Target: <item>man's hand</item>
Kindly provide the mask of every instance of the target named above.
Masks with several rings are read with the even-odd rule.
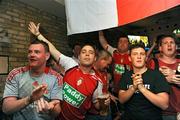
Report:
[[[106,100],[105,101],[105,105],[108,105],[106,106],[110,105],[111,98],[109,94],[108,93]]]
[[[112,101],[116,103],[118,100],[118,98],[111,94],[110,93],[110,98]]]
[[[164,74],[164,76],[168,77],[166,76],[174,75],[175,73],[173,70],[166,66],[162,66],[158,69]]]
[[[29,25],[29,27],[28,28],[31,33],[36,36],[40,35],[39,29],[40,23],[37,24],[37,27],[34,22],[30,22]]]
[[[60,103],[60,101],[56,100],[49,102],[48,102],[45,100],[44,100],[43,96],[42,98],[39,98],[41,99],[36,101],[37,103],[37,112],[42,113],[48,113],[52,111],[56,105]]]
[[[47,85],[46,84],[42,84],[44,85],[41,85],[35,88],[32,92],[31,97],[32,101],[35,101],[40,99],[43,95],[47,89]]]
[[[180,75],[177,75],[173,74],[175,75],[170,75],[166,77],[166,80],[170,83],[171,83],[175,84],[180,85]]]
[[[144,89],[147,89],[142,85],[144,84],[139,84],[138,86],[138,90],[142,92],[143,92]]]
[[[139,84],[143,84],[143,82],[142,75],[138,74],[133,74],[131,77],[133,81],[133,87],[136,91],[137,89]]]

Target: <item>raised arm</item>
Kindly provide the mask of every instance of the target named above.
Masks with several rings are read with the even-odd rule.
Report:
[[[147,61],[150,56],[152,52],[157,44],[155,40],[154,39],[152,46],[151,47],[147,52]]]
[[[39,31],[40,22],[38,25],[37,23],[37,27],[33,22],[30,22],[28,29],[30,30],[30,32],[36,36],[37,36],[38,40],[40,40],[46,42],[48,44],[50,51],[51,54],[57,62],[62,65],[63,68],[64,66],[65,71],[66,71],[71,68],[78,65],[78,63],[70,57],[64,55],[59,51],[55,48],[55,46],[44,37]]]
[[[108,43],[105,37],[104,38],[104,34],[103,31],[99,31],[99,41],[101,45],[104,49],[105,50],[106,50],[112,54],[113,54],[113,52],[117,49],[115,48],[114,48],[110,45]]]
[[[107,50],[108,45],[109,45],[105,37],[104,38],[104,34],[103,31],[99,31],[99,41],[102,47],[106,50]]]
[[[39,31],[39,29],[40,23],[37,24],[37,26],[33,23],[35,22],[30,22],[29,25],[28,30],[29,28],[29,30],[33,35],[37,36],[38,39],[47,43],[49,47],[51,55],[53,56],[56,61],[58,61],[61,54],[52,43],[47,40]]]

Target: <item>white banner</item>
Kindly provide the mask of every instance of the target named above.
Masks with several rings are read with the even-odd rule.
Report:
[[[89,32],[94,31],[96,31],[109,28],[116,27],[118,26],[117,8],[116,4],[116,0],[65,0],[66,14],[67,19],[67,23],[68,35],[72,34]]]

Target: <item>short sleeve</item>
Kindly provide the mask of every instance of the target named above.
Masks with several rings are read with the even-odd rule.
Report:
[[[116,49],[117,51],[117,49],[109,45],[108,44],[107,51],[111,53],[112,56],[113,54],[113,53]]]
[[[75,60],[70,57],[66,56],[62,54],[60,56],[59,64],[62,65],[62,68],[63,66],[66,72],[67,70],[74,67],[78,65],[78,64]]]
[[[122,73],[122,78],[120,80],[119,85],[119,89],[122,90],[127,90],[127,82],[126,82],[128,79],[129,75],[130,76],[127,72],[123,74]]]
[[[10,73],[7,78],[6,80],[5,87],[4,91],[3,98],[10,96],[13,96],[18,97],[18,76],[16,75],[17,76],[12,76],[13,71],[11,72]]]
[[[62,92],[63,90],[63,78],[61,77],[59,77],[55,80],[54,85],[51,92],[51,99],[56,99],[63,100],[63,96],[62,98],[63,94]]]
[[[103,85],[102,82],[98,81],[98,83],[97,87],[94,92],[93,95],[92,101],[94,102],[97,98],[98,96],[103,94],[102,89],[103,89]]]
[[[155,83],[156,81],[155,88],[156,93],[158,93],[165,92],[170,93],[170,86],[168,82],[167,82],[165,77],[161,72],[157,71],[156,70],[156,74],[155,77],[156,75]]]

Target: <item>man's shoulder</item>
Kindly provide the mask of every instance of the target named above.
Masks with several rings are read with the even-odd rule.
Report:
[[[75,72],[80,72],[79,67],[77,66],[75,66],[69,69],[65,72],[65,75],[74,73]]]
[[[147,71],[147,75],[153,78],[155,78],[159,76],[162,76],[160,77],[165,76],[157,69],[148,69]]]
[[[178,58],[175,60],[178,62],[180,62],[180,59]]]
[[[56,71],[51,68],[49,68],[48,74],[51,75],[56,76],[54,77],[58,77],[62,75],[60,74]]]
[[[132,75],[133,74],[133,70],[128,70],[121,75]]]
[[[8,75],[7,80],[11,80],[16,76],[24,73],[28,71],[29,71],[29,67],[28,66],[24,66],[22,67],[14,68]]]

